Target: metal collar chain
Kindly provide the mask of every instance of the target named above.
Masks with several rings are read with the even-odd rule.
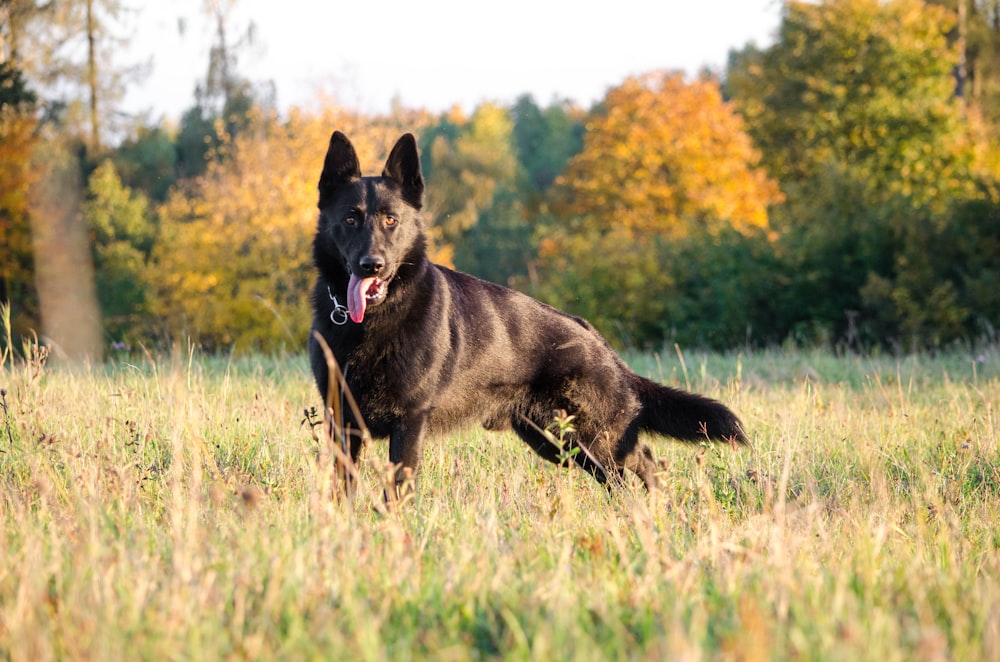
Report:
[[[336,325],[343,326],[349,318],[349,313],[348,308],[341,304],[333,293],[329,285],[328,286],[328,294],[334,305],[334,309],[330,312],[330,321]]]

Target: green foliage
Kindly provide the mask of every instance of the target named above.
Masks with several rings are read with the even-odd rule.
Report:
[[[526,175],[528,192],[536,196],[544,194],[563,171],[568,161],[582,150],[584,130],[582,113],[567,102],[555,101],[544,108],[539,107],[529,94],[519,97],[510,111],[514,122],[513,137],[518,159]]]
[[[552,302],[563,310],[585,318],[614,343],[640,347],[660,345],[667,333],[666,327],[670,322],[666,317],[667,299],[657,295],[673,285],[671,274],[661,268],[661,251],[666,242],[654,238],[639,240],[624,231],[598,232],[582,223],[569,228],[561,227],[559,243],[543,240],[541,258],[546,266],[532,291],[543,300]]]
[[[9,106],[18,108],[35,106],[38,96],[29,88],[22,72],[14,66],[11,61],[0,61],[0,111]]]
[[[871,274],[886,274],[892,259],[892,236],[884,206],[869,205],[863,194],[864,184],[831,167],[824,176],[799,188],[789,186],[787,203],[773,212],[775,224],[786,229],[774,242],[776,288],[772,302],[777,326],[758,325],[757,341],[776,343],[788,338],[800,344],[841,342],[856,348],[878,343],[886,339],[864,333],[855,323],[862,306],[860,291]]]
[[[727,89],[747,119],[749,130],[763,154],[763,163],[785,186],[824,178],[831,167],[841,168],[863,185],[863,194],[870,205],[900,196],[922,205],[973,191],[969,177],[972,167],[968,124],[963,120],[960,102],[954,98],[953,65],[958,56],[945,37],[953,19],[946,12],[917,0],[829,0],[820,3],[788,2],[776,45],[762,52],[751,49],[733,56],[727,75]]]
[[[176,137],[176,145],[178,176],[182,178],[193,178],[205,172],[211,151],[218,145],[218,138],[215,128],[215,119],[205,114],[201,106],[195,105],[188,109],[182,116],[178,133]]]
[[[772,211],[778,279],[785,281],[774,301],[777,324],[762,335],[765,342],[779,342],[787,335],[804,342],[842,342],[855,347],[875,344],[936,346],[956,340],[979,337],[997,322],[971,313],[975,307],[991,315],[993,303],[980,307],[968,299],[966,283],[991,282],[992,271],[959,236],[965,231],[972,245],[992,246],[996,232],[991,226],[995,159],[976,120],[954,96],[953,66],[958,56],[946,36],[954,18],[940,8],[913,0],[830,0],[819,3],[791,2],[786,8],[777,43],[763,51],[750,47],[731,56],[726,85],[763,155],[763,163],[781,183],[787,201]]]
[[[428,184],[428,215],[431,219],[435,242],[449,249],[442,256],[460,269],[499,283],[523,282],[535,257],[534,234],[544,195],[569,158],[581,148],[582,116],[566,103],[560,101],[542,109],[528,96],[524,96],[510,109],[483,103],[467,119],[456,109],[442,116],[421,135],[423,168]]]
[[[729,348],[767,344],[774,339],[784,339],[790,331],[782,314],[788,284],[794,280],[774,252],[775,248],[765,231],[738,232],[733,230],[712,233],[702,230],[674,239],[657,238],[639,241],[612,232],[595,237],[582,228],[570,234],[579,245],[565,245],[566,254],[547,256],[547,273],[556,274],[540,280],[534,291],[545,300],[558,301],[566,310],[588,319],[617,345],[636,348],[656,348],[675,343],[685,347]],[[585,251],[594,251],[589,259],[573,259]]]
[[[156,238],[156,231],[146,197],[123,185],[111,160],[101,164],[89,177],[87,199],[84,204],[84,213],[91,236],[98,295],[105,331],[116,342],[141,339],[145,334],[143,322],[148,296],[147,263]]]
[[[938,346],[973,336],[992,337],[996,332],[995,324],[1000,317],[1000,269],[995,258],[1000,250],[1000,204],[983,200],[958,203],[945,214],[919,216],[916,222],[905,225],[903,231],[893,236],[893,263],[885,275],[872,273],[860,291],[864,309],[871,320],[875,337],[896,339],[903,346],[927,344]]]
[[[784,289],[791,280],[774,252],[775,247],[764,230],[741,232],[729,230],[716,234],[697,231],[684,239],[662,243],[658,262],[670,277],[669,286],[651,291],[648,295],[664,301],[662,340],[686,347],[730,348],[762,345],[773,339],[783,339],[787,334],[780,308]]]
[[[117,147],[112,156],[115,166],[124,183],[134,190],[142,191],[150,200],[156,203],[164,201],[170,188],[176,183],[178,175],[178,154],[182,151],[180,137],[172,137],[163,127],[140,127]],[[198,156],[186,154],[185,159],[199,158],[204,162],[205,155],[203,151]],[[191,172],[199,172],[199,168],[194,168]]]
[[[511,142],[512,122],[506,110],[490,104],[481,104],[467,121],[459,115],[444,119],[445,125],[432,133],[437,134],[424,158],[428,165],[427,172],[428,190],[427,211],[439,240],[452,245],[478,222],[480,214],[492,204],[494,194],[501,188],[512,186],[518,170]]]
[[[551,186],[570,158],[582,149],[583,115],[564,102],[555,102],[544,108],[539,107],[530,96],[522,96],[508,112],[512,126],[503,149],[511,151],[516,163],[513,173],[498,179],[490,204],[479,212],[478,219],[455,243],[455,262],[458,267],[485,279],[502,284],[525,284],[536,258],[534,243],[538,226],[544,224],[544,200]]]
[[[532,225],[528,222],[524,198],[507,185],[494,192],[490,206],[481,211],[475,224],[464,233],[454,247],[454,260],[456,267],[490,281],[506,285],[511,285],[526,277],[529,266],[535,258],[535,249],[533,244],[534,232]]]

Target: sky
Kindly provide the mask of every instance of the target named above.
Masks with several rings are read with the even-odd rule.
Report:
[[[457,104],[469,110],[484,101],[507,103],[528,92],[543,106],[558,96],[588,107],[628,76],[658,69],[683,70],[693,75],[706,67],[722,71],[730,50],[752,42],[764,47],[773,42],[781,14],[781,0],[504,0],[498,3],[450,0],[343,2],[316,0],[236,0],[230,20],[230,39],[235,39],[253,25],[253,45],[239,52],[238,72],[253,81],[274,81],[279,108],[316,108],[323,97],[351,110],[385,112],[396,98],[405,106],[441,112]],[[193,104],[196,80],[204,77],[215,28],[203,10],[204,0],[133,0],[134,11],[128,21],[133,31],[131,44],[118,58],[123,64],[150,63],[149,73],[141,83],[132,85],[125,98],[125,110],[150,113],[151,119],[176,119]]]

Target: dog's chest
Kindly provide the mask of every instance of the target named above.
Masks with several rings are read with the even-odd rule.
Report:
[[[464,411],[472,394],[461,388],[456,389],[455,379],[457,363],[452,356],[428,350],[427,346],[411,344],[373,351],[362,344],[345,356],[348,365],[347,382],[365,420],[392,420],[419,411],[430,413],[432,418],[443,416],[449,419],[455,418],[457,412],[452,410]]]

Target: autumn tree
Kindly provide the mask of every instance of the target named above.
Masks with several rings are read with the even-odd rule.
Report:
[[[694,234],[717,235],[730,229],[752,234],[767,226],[767,206],[781,199],[777,186],[757,165],[760,157],[744,131],[742,120],[722,98],[717,83],[707,79],[688,81],[677,73],[657,72],[629,79],[609,92],[587,122],[582,151],[571,159],[566,170],[556,181],[552,205],[553,221],[545,228],[538,248],[542,273],[538,294],[586,317],[610,336],[642,344],[661,342],[672,322],[666,318],[666,294],[673,282],[660,263],[669,243]]]
[[[36,142],[37,120],[35,116],[36,97],[27,87],[19,71],[6,61],[0,61],[0,303],[12,304],[12,329],[14,337],[27,335],[29,328],[38,328],[37,294],[35,290],[27,190],[38,176],[37,169],[31,162],[32,151]]]
[[[756,166],[761,158],[744,129],[743,121],[722,98],[717,82],[707,79],[687,81],[680,73],[657,72],[630,78],[609,92],[587,124],[583,150],[570,161],[566,171],[557,182],[555,212],[562,218],[586,218],[595,229],[622,229],[635,234],[651,232],[663,236],[683,236],[694,224],[742,229],[767,226],[767,205],[780,199],[776,183]]]

